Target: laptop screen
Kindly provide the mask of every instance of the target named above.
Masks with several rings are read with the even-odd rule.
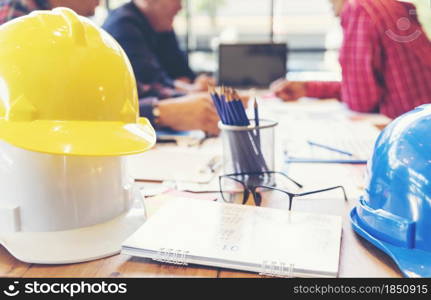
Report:
[[[268,87],[271,82],[286,75],[287,53],[287,44],[280,44],[269,43],[267,44],[221,44],[219,47],[219,63],[218,82],[221,84],[236,87]]]

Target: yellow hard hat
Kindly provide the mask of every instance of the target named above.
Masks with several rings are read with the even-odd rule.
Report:
[[[51,11],[36,11],[0,26],[0,138],[13,145],[28,150],[52,154],[94,156],[115,156],[144,152],[155,144],[155,132],[146,118],[139,118],[139,108],[135,78],[129,61],[119,44],[108,34],[88,20],[65,8],[57,8]]]

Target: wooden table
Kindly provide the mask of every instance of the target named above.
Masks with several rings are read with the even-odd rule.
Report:
[[[0,276],[23,277],[208,277],[212,278],[221,277],[261,277],[257,274],[222,269],[196,266],[181,267],[163,264],[146,259],[132,257],[120,254],[107,258],[85,263],[52,266],[48,265],[28,264],[19,261],[9,254],[4,248],[0,246]],[[343,230],[341,246],[339,277],[400,277],[401,275],[396,266],[388,256],[354,233],[351,227],[348,215],[355,202],[352,198],[348,203],[344,202],[340,195],[334,196],[339,191],[334,191],[325,196],[321,195],[303,199],[294,199],[294,209],[303,211],[318,212],[343,216]],[[288,172],[302,183],[307,183],[306,177],[310,179],[310,174],[314,174],[313,177],[319,177],[319,170],[325,170],[325,173],[337,174],[337,169],[348,168],[355,172],[361,173],[364,167],[359,166],[319,165],[302,166],[298,165]],[[264,200],[263,205],[267,207],[286,208],[287,203],[282,203],[276,200]],[[317,183],[321,187],[330,186],[332,180],[325,180],[327,183]],[[349,188],[346,187],[349,198],[351,194]]]
[[[402,277],[396,266],[388,256],[360,237],[352,230],[349,219],[350,210],[355,204],[357,196],[354,190],[358,188],[355,184],[362,184],[360,179],[365,169],[365,166],[343,165],[332,165],[316,164],[310,165],[296,164],[289,168],[289,175],[310,188],[319,188],[342,184],[346,188],[350,201],[345,204],[340,194],[336,195],[337,191],[331,192],[326,196],[321,195],[304,199],[297,199],[294,203],[294,209],[308,211],[339,215],[343,217],[343,230],[341,246],[339,277]],[[0,276],[15,277],[208,277],[212,278],[223,277],[261,277],[257,274],[235,271],[224,269],[196,266],[181,267],[163,264],[146,259],[127,256],[119,254],[114,256],[85,263],[65,265],[43,265],[23,263],[14,258],[0,245]],[[263,202],[263,206],[278,208],[286,208],[286,204],[276,200],[272,201],[268,200]]]

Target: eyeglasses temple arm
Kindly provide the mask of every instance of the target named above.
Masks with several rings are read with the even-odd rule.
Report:
[[[348,199],[345,190],[343,186],[337,186],[335,187],[334,187],[318,190],[296,194],[296,196],[304,196],[317,193],[324,192],[340,188],[343,192],[344,199],[347,203]]]
[[[303,185],[299,183],[287,175],[281,172],[274,172],[274,174],[279,174],[283,176],[287,179],[291,181],[293,183],[300,188],[303,188]]]

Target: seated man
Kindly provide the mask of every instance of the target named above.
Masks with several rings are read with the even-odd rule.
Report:
[[[196,77],[189,66],[185,55],[180,49],[173,27],[174,18],[181,9],[181,0],[133,0],[111,12],[103,26],[121,45],[129,57],[139,85],[152,85],[157,84],[163,86],[165,90],[169,88],[187,93],[193,92],[206,91],[209,84],[214,85],[214,80],[210,77],[203,75]]]
[[[5,0],[0,2],[0,24],[4,23],[15,18],[28,14],[32,11],[37,10],[47,10],[52,9],[56,7],[66,7],[70,8],[80,15],[85,16],[91,16],[95,14],[95,9],[99,4],[99,0],[82,0],[78,1],[74,0]]]
[[[342,69],[342,82],[291,82],[284,80],[278,80],[271,85],[271,89],[276,95],[284,100],[294,100],[304,96],[320,98],[336,98],[345,102],[350,109],[361,112],[378,112],[394,118],[422,104],[431,102],[431,44],[418,21],[415,8],[412,4],[391,0],[331,0],[336,15],[341,17],[341,24],[343,28],[344,40],[340,52],[340,62]]]

